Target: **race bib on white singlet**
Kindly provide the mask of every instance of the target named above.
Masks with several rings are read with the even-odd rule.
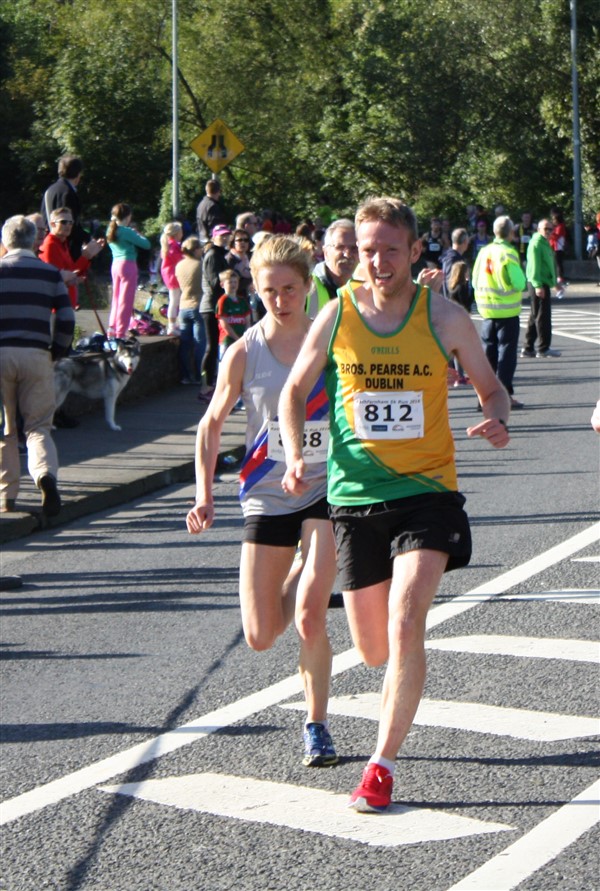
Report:
[[[406,391],[398,393],[362,393],[354,395],[354,432],[360,440],[414,439],[423,438],[424,432],[423,391]]]
[[[303,448],[303,458],[306,463],[322,463],[326,461],[329,442],[329,421],[305,421]],[[268,425],[268,437],[267,448],[268,458],[276,461],[285,462],[285,454],[280,435],[280,427],[278,421],[270,421]]]

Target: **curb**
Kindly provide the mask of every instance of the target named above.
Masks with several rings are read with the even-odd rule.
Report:
[[[168,486],[193,480],[195,475],[195,460],[188,460],[178,465],[167,467],[149,474],[138,477],[125,483],[107,487],[103,490],[65,500],[58,517],[44,517],[40,511],[24,512],[0,516],[0,544],[4,544],[27,536],[39,531],[59,527],[82,517],[126,503]],[[243,457],[244,446],[237,446],[220,452],[217,462],[216,472],[235,471]]]

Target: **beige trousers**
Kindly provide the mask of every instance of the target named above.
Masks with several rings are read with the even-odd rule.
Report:
[[[52,360],[49,352],[41,349],[4,346],[0,349],[0,388],[4,420],[4,435],[0,442],[0,495],[2,499],[15,499],[19,491],[20,471],[17,425],[17,408],[22,416],[27,445],[28,470],[36,485],[41,476],[49,474],[56,478],[58,471],[58,456],[51,432],[52,422],[55,409],[55,393]]]

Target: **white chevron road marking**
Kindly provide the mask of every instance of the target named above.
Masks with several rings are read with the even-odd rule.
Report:
[[[348,796],[316,789],[229,775],[206,773],[105,787],[100,791],[130,796],[151,802],[249,822],[274,825],[334,837],[349,839],[372,846],[394,847],[512,830],[505,824],[483,821],[433,809],[408,807],[393,803],[382,815],[359,814],[348,808]]]
[[[583,717],[522,709],[515,709],[468,702],[423,699],[420,704],[413,725],[445,727],[469,732],[546,742],[594,736],[600,733],[600,719],[593,717]],[[378,721],[380,712],[380,694],[375,692],[331,698],[329,702],[328,713]],[[305,703],[282,704],[282,708],[305,711]]]
[[[523,658],[569,660],[568,661],[598,663],[600,654],[600,642],[584,640],[504,636],[499,635],[475,635],[433,639],[426,642],[426,649],[433,650],[470,653],[474,654],[497,655]]]

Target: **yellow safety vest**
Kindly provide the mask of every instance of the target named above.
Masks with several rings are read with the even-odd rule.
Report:
[[[522,301],[522,293],[526,286],[526,280],[516,249],[504,241],[496,240],[479,251],[473,270],[472,281],[478,311],[483,318],[507,318],[519,315]]]

